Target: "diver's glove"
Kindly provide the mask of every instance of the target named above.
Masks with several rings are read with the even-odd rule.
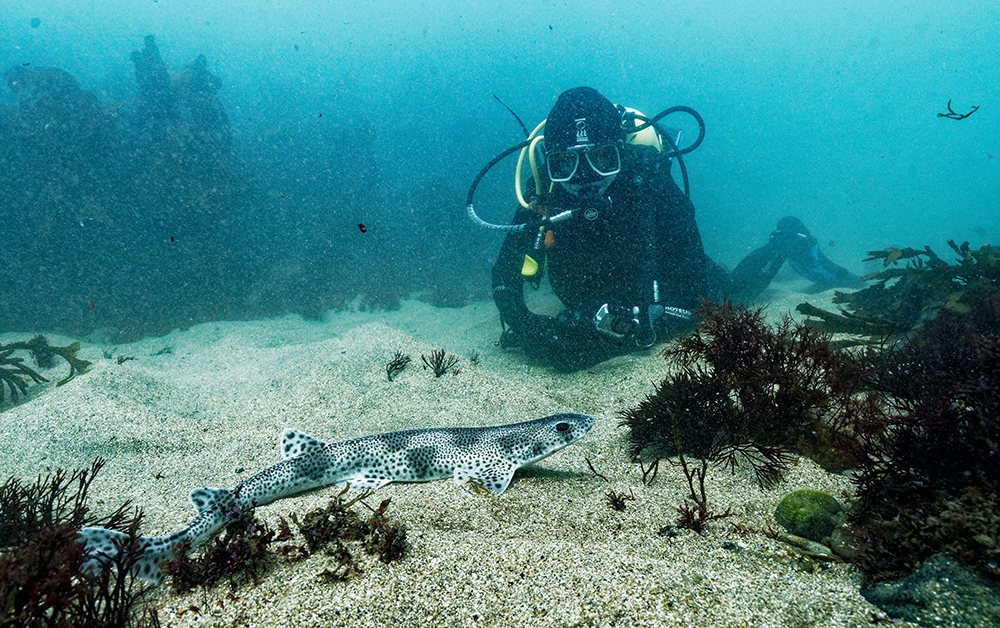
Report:
[[[566,318],[537,317],[527,324],[522,334],[527,345],[531,340],[544,346],[563,345],[587,340],[593,337],[593,333],[580,321],[576,319]]]
[[[598,310],[593,319],[594,325],[599,333],[623,346],[632,345],[641,348],[648,348],[656,342],[658,335],[664,336],[671,335],[688,328],[693,324],[694,318],[690,311],[680,308],[664,306],[657,303],[644,306],[627,307],[611,304],[604,304]]]
[[[554,318],[542,316],[534,316],[517,331],[518,340],[525,353],[544,361],[559,369],[566,370],[575,370],[600,361],[609,357],[607,344],[589,321],[582,319],[567,317]]]

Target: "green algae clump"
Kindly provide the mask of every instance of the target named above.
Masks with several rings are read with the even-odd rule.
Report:
[[[829,536],[841,519],[844,508],[835,498],[825,492],[812,490],[797,490],[785,496],[779,504],[775,512],[775,520],[791,533],[815,541],[820,541]]]

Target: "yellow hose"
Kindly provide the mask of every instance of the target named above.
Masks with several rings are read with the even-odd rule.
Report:
[[[530,208],[530,204],[524,200],[521,183],[521,175],[525,154],[528,154],[537,195],[542,195],[541,182],[538,171],[535,153],[535,149],[538,142],[545,138],[538,134],[544,126],[546,121],[544,120],[536,126],[527,139],[532,140],[530,145],[522,149],[519,157],[517,167],[515,173],[515,190],[520,205],[526,209]]]

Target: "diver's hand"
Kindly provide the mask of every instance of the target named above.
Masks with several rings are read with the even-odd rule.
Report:
[[[629,307],[606,304],[601,306],[593,319],[595,328],[606,337],[622,345],[634,345],[641,348],[647,348],[653,345],[659,337],[670,336],[690,328],[694,323],[694,317],[689,310],[655,303],[646,305]]]
[[[526,349],[533,344],[549,349],[556,347],[570,346],[582,343],[589,343],[594,339],[595,333],[592,327],[585,321],[578,319],[561,319],[539,316],[530,321],[523,331],[524,345]]]
[[[518,332],[524,352],[561,370],[576,370],[606,359],[612,354],[605,339],[597,332],[589,320],[581,319],[560,319],[538,316],[533,319]]]
[[[641,313],[640,308],[623,306],[611,303],[606,303],[600,307],[593,317],[593,324],[596,330],[605,336],[620,343],[625,343],[632,340],[642,325]]]

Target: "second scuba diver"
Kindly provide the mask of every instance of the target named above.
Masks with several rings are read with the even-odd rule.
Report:
[[[530,158],[534,175],[534,191],[525,199],[517,182],[521,206],[509,226],[490,225],[477,217],[471,201],[478,179],[469,194],[468,211],[476,223],[508,233],[492,271],[493,296],[506,330],[500,341],[505,348],[515,346],[561,370],[576,370],[625,352],[646,348],[694,325],[692,312],[704,296],[727,296],[740,303],[752,300],[765,289],[787,258],[795,271],[816,283],[815,289],[862,284],[856,276],[826,258],[801,220],[783,217],[765,245],[753,251],[729,274],[705,254],[692,203],[671,176],[672,161],[678,160],[683,171],[682,155],[697,147],[704,135],[704,125],[695,111],[676,106],[651,119],[614,104],[591,87],[578,87],[562,93],[547,118],[523,144],[504,153],[483,170],[480,177],[501,158],[523,146],[521,159]],[[525,304],[524,283],[536,286],[547,273],[552,289],[566,309],[554,317],[532,313]],[[701,134],[693,144],[680,150],[670,132],[654,123],[675,110],[692,114],[700,124]]]

